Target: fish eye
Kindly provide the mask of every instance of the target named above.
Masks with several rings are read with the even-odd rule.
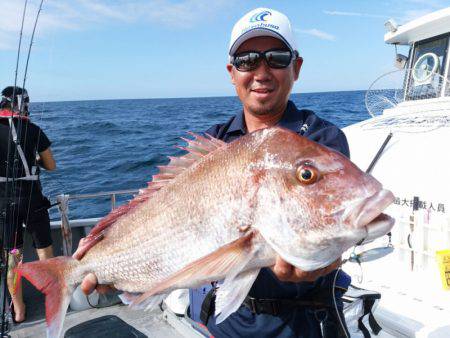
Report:
[[[307,185],[315,183],[318,179],[319,175],[318,176],[318,171],[315,167],[308,163],[304,163],[299,166],[296,172],[297,179],[303,184]]]

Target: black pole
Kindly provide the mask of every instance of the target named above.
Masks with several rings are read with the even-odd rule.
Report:
[[[8,333],[9,329],[7,314],[7,297],[8,293],[7,284],[9,257],[9,243],[11,243],[11,238],[10,238],[16,229],[13,229],[14,225],[13,220],[14,215],[13,214],[14,207],[13,203],[13,191],[15,184],[15,163],[14,158],[17,158],[16,152],[11,160],[11,145],[13,141],[12,133],[12,129],[10,126],[8,136],[7,159],[6,167],[5,198],[5,209],[0,211],[0,215],[3,219],[2,239],[0,244],[1,256],[0,272],[1,288],[0,292],[1,300],[1,338],[5,337],[9,337]],[[28,0],[25,0],[22,16],[20,34],[16,61],[14,85],[13,90],[11,104],[11,119],[14,112],[15,104],[15,98],[17,82],[20,54],[24,23]],[[9,178],[10,168],[13,174],[11,178]]]
[[[386,138],[372,161],[366,171],[366,173],[371,173],[371,172],[381,156],[388,143],[392,137],[393,135],[391,131]]]

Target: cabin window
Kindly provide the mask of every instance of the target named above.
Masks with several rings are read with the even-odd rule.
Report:
[[[441,96],[442,88],[445,84],[444,77],[449,35],[445,35],[435,39],[418,42],[414,45],[412,56],[411,68],[407,75],[408,81],[407,92],[405,96],[405,100],[413,100],[433,98]]]

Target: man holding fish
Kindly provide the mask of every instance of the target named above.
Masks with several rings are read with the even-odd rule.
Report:
[[[244,109],[226,123],[212,127],[208,137],[193,134],[194,139],[187,140],[186,155],[173,158],[132,201],[114,210],[102,220],[80,244],[74,257],[58,257],[46,262],[25,263],[17,271],[46,295],[46,314],[49,337],[59,337],[62,331],[64,316],[74,288],[80,283],[84,292],[89,293],[102,284],[110,284],[123,291],[122,300],[136,307],[152,308],[161,302],[172,290],[197,287],[217,280],[221,281],[208,307],[208,299],[203,302],[207,315],[203,317],[211,334],[217,337],[337,337],[346,335],[339,297],[350,282],[344,273],[332,272],[339,266],[342,253],[357,243],[384,235],[392,228],[393,220],[381,212],[394,201],[394,196],[372,177],[364,173],[348,160],[349,150],[344,134],[335,126],[307,110],[298,110],[289,99],[293,84],[298,78],[302,62],[299,56],[290,23],[286,16],[274,10],[259,8],[248,13],[236,23],[231,36],[227,69]],[[191,314],[197,310],[192,302]]]
[[[340,129],[307,110],[298,110],[289,98],[294,82],[298,79],[303,60],[299,55],[294,35],[288,18],[281,13],[270,9],[258,8],[246,14],[237,22],[232,31],[229,49],[230,63],[226,66],[238,96],[243,105],[243,111],[234,116],[226,123],[213,126],[206,133],[225,142],[230,142],[245,134],[260,129],[278,125],[292,130],[317,142],[339,151],[348,157],[349,149],[345,136]],[[282,299],[310,298],[319,293],[332,302],[331,284],[335,275],[334,271],[340,264],[340,259],[321,269],[310,271],[304,271],[288,263],[278,255],[274,266],[270,269],[262,269],[249,293],[261,310],[259,314],[244,305],[235,313],[219,325],[215,325],[214,316],[205,320],[211,333],[217,337],[258,336],[309,337],[318,336],[321,329],[325,329],[315,317],[314,309],[309,309],[305,306],[296,308],[289,306],[280,309],[279,313],[266,313],[262,307],[273,307],[266,299],[275,299],[280,300],[277,305],[283,307]],[[340,327],[334,314],[330,314],[326,321],[328,331],[333,330],[335,335],[339,336]],[[88,294],[97,282],[93,274],[85,278],[83,286]],[[193,309],[194,304],[202,303],[202,300],[192,299],[191,293],[191,313],[199,313],[202,309]],[[203,309],[213,309],[212,305],[204,302],[212,302],[214,298],[203,300]],[[349,280],[344,276],[339,276],[345,287],[349,284]],[[201,321],[200,317],[192,319]]]
[[[225,123],[213,126],[206,133],[216,138],[230,142],[247,133],[277,125],[290,129],[317,142],[339,151],[348,157],[349,149],[345,136],[342,131],[332,124],[320,118],[311,111],[305,110],[298,110],[289,98],[294,82],[298,79],[303,60],[299,55],[293,31],[288,18],[280,12],[264,8],[257,8],[244,15],[235,25],[232,31],[229,47],[229,62],[227,69],[244,109]],[[321,299],[310,299],[320,292],[320,297],[332,302],[331,286],[336,272],[330,273],[340,265],[339,259],[327,267],[312,271],[304,271],[288,263],[278,255],[274,266],[270,269],[262,269],[254,283],[244,304],[238,311],[219,325],[215,324],[213,315],[206,321],[210,332],[217,337],[271,337],[275,336],[290,337],[312,337],[319,336],[320,329],[325,330],[321,335],[334,336],[342,335],[336,316],[330,312],[321,327],[314,310],[320,311],[322,316],[324,309],[308,308],[308,305],[294,307],[289,304],[283,304],[283,299],[307,298],[318,303]],[[346,288],[349,283],[349,277],[339,276]],[[203,312],[211,306],[205,303],[214,299],[208,297],[203,304]],[[200,302],[191,299],[191,313],[196,312],[192,305]]]

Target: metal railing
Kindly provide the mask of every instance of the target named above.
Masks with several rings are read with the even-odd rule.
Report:
[[[136,189],[131,189],[127,190],[122,190],[106,192],[101,192],[89,194],[77,194],[73,195],[63,194],[57,196],[58,207],[61,219],[61,221],[55,221],[51,222],[51,228],[57,229],[61,229],[63,248],[63,254],[69,256],[72,254],[72,235],[71,228],[76,227],[90,227],[95,225],[101,218],[90,218],[69,220],[69,201],[71,200],[94,199],[109,196],[111,201],[111,210],[116,209],[116,196],[125,195],[132,195],[136,194],[140,191]]]

